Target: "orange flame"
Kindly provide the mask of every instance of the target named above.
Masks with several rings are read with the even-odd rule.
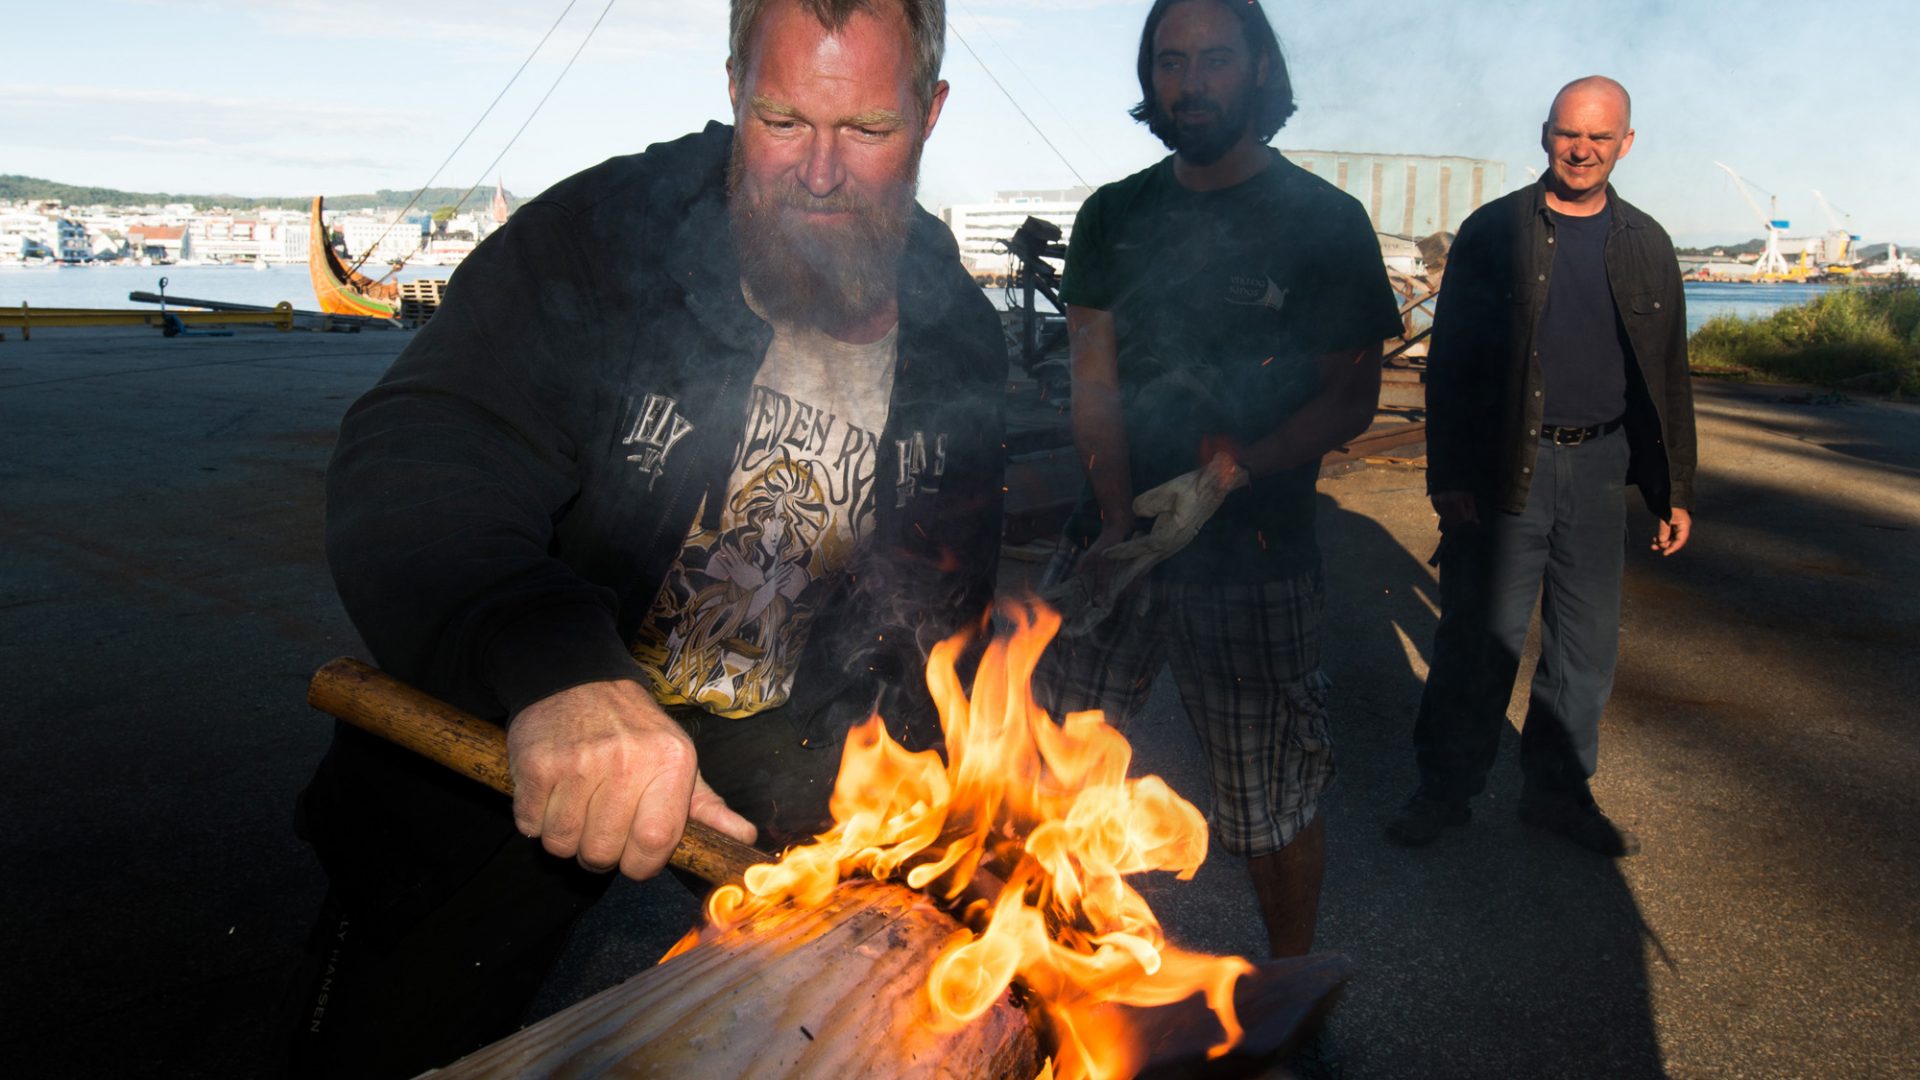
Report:
[[[1245,959],[1188,953],[1168,945],[1146,901],[1124,881],[1127,875],[1160,869],[1190,880],[1206,857],[1207,833],[1203,816],[1156,776],[1126,779],[1132,748],[1096,711],[1072,713],[1057,723],[1033,700],[1031,678],[1061,619],[1042,604],[1004,605],[1014,631],[989,642],[968,695],[955,666],[977,635],[966,631],[934,647],[925,673],[945,732],[945,761],[936,751],[910,752],[890,737],[877,714],[851,731],[830,805],[835,826],[810,844],[791,848],[778,863],[752,867],[741,886],[723,886],[709,898],[707,929],[680,942],[675,951],[725,931],[780,903],[821,904],[840,881],[857,874],[893,878],[948,899],[974,895],[965,912],[973,929],[956,935],[934,961],[927,988],[936,1015],[955,1026],[979,1017],[1017,978],[1035,994],[1055,1033],[1058,1056],[1041,1075],[1056,1080],[1105,1080],[1134,1072],[1122,1016],[1109,1005],[1155,1006],[1204,993],[1225,1033],[1210,1055],[1227,1053],[1242,1033],[1231,1002],[1234,982],[1253,968]],[[983,864],[1012,868],[1003,886],[984,896]]]

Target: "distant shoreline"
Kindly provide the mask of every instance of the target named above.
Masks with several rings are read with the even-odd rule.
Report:
[[[49,267],[0,266],[0,306],[15,307],[23,302],[39,307],[125,308],[142,306],[127,300],[130,291],[157,292],[159,278],[169,278],[168,294],[269,306],[284,300],[301,310],[316,305],[307,265],[300,263],[270,263],[257,272],[245,264]],[[1713,315],[1728,314],[1758,318],[1825,293],[1834,286],[1809,284],[1687,283],[1689,333]],[[456,268],[410,266],[396,275],[402,280],[450,277]],[[991,299],[1004,296],[1003,288],[982,286]]]

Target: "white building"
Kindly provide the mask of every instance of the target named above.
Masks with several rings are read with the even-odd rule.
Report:
[[[0,215],[0,260],[15,262],[30,260],[49,260],[72,263],[88,262],[93,258],[93,249],[85,224],[62,215],[33,212],[14,212]]]
[[[1092,192],[1091,188],[1075,187],[1069,189],[1005,191],[997,192],[992,202],[954,205],[942,208],[939,215],[954,234],[963,261],[973,273],[983,275],[1010,275],[1017,269],[1015,261],[1003,246],[1030,215],[1060,226],[1063,244],[1070,238],[1074,219],[1081,205]]]
[[[481,241],[501,226],[493,220],[491,212],[468,211],[456,216],[448,220],[446,231],[450,236],[462,232],[471,234],[475,242]]]
[[[1920,279],[1920,261],[1901,253],[1897,245],[1888,244],[1886,260],[1861,267],[1858,272],[1868,276],[1894,278],[1903,277]]]
[[[227,262],[304,262],[307,257],[308,225],[306,217],[297,213],[268,211],[255,215],[211,214],[196,217],[191,223],[196,257],[205,260]]]
[[[216,213],[195,217],[190,224],[196,256],[203,260],[218,262],[250,262],[257,258],[259,250],[256,234],[262,224],[256,219]]]
[[[1309,150],[1282,150],[1290,161],[1330,182],[1357,199],[1366,210],[1377,233],[1414,239],[1440,232],[1456,232],[1467,214],[1507,192],[1504,162],[1458,157]],[[990,203],[959,204],[943,208],[939,214],[952,230],[964,261],[975,274],[1010,274],[1014,268],[1003,244],[1030,214],[1060,225],[1064,241],[1070,239],[1074,217],[1092,189],[1078,187],[1064,190],[999,191]]]
[[[120,229],[108,226],[96,220],[87,222],[89,241],[95,261],[110,261],[122,258],[127,252],[126,237]]]
[[[1757,265],[1753,262],[1745,262],[1722,260],[1712,260],[1701,263],[1685,274],[1689,280],[1712,281],[1753,281],[1757,275]]]
[[[407,259],[420,249],[424,233],[420,222],[377,218],[369,216],[343,216],[335,219],[334,224],[342,233],[345,248],[355,262],[365,257],[365,262],[384,264]]]
[[[196,258],[191,230],[185,226],[136,224],[128,228],[128,249],[131,257],[157,263],[178,263]]]
[[[29,260],[52,259],[52,251],[42,242],[43,218],[37,213],[9,212],[0,215],[0,262],[17,263]]]
[[[475,241],[463,239],[431,237],[424,248],[412,261],[413,266],[457,266],[470,254],[477,245]]]
[[[266,262],[305,263],[309,256],[310,218],[304,211],[262,211],[262,216],[271,226],[271,235],[260,239],[261,260]]]
[[[1326,180],[1357,199],[1366,210],[1376,232],[1416,238],[1440,232],[1457,232],[1462,221],[1476,208],[1506,193],[1506,167],[1503,162],[1459,157],[1310,150],[1284,150],[1284,155],[1292,162]]]
[[[85,225],[79,221],[64,217],[49,218],[51,235],[58,262],[77,263],[92,261],[93,248]]]

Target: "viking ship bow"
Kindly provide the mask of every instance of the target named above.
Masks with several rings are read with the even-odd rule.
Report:
[[[331,247],[323,217],[323,197],[315,196],[312,203],[309,245],[309,270],[320,310],[331,314],[364,316],[387,319],[397,318],[400,307],[400,294],[398,283],[376,281],[347,267]]]

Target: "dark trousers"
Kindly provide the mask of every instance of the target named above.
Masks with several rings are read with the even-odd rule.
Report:
[[[1541,443],[1523,513],[1504,513],[1479,500],[1479,524],[1448,527],[1439,551],[1441,615],[1414,738],[1422,789],[1434,799],[1462,800],[1482,792],[1495,757],[1535,600],[1539,598],[1542,624],[1541,651],[1520,742],[1526,796],[1591,803],[1588,782],[1597,768],[1599,719],[1612,687],[1618,644],[1626,521],[1624,494],[1630,452],[1627,436],[1618,430],[1575,446]]]
[[[366,882],[330,890],[308,942],[307,953],[281,1009],[281,1035],[289,1076],[403,1080],[451,1062],[516,1030],[578,919],[606,890],[612,875],[589,873],[514,832],[508,823],[500,848],[443,902],[401,924],[350,910],[341,900],[343,891],[365,895]],[[731,806],[760,827],[760,845],[770,849],[809,838],[831,822],[826,810],[845,734],[803,746],[804,732],[782,709],[742,720],[674,712],[694,737],[703,775]],[[503,796],[498,802],[502,818],[510,817],[510,801]]]

